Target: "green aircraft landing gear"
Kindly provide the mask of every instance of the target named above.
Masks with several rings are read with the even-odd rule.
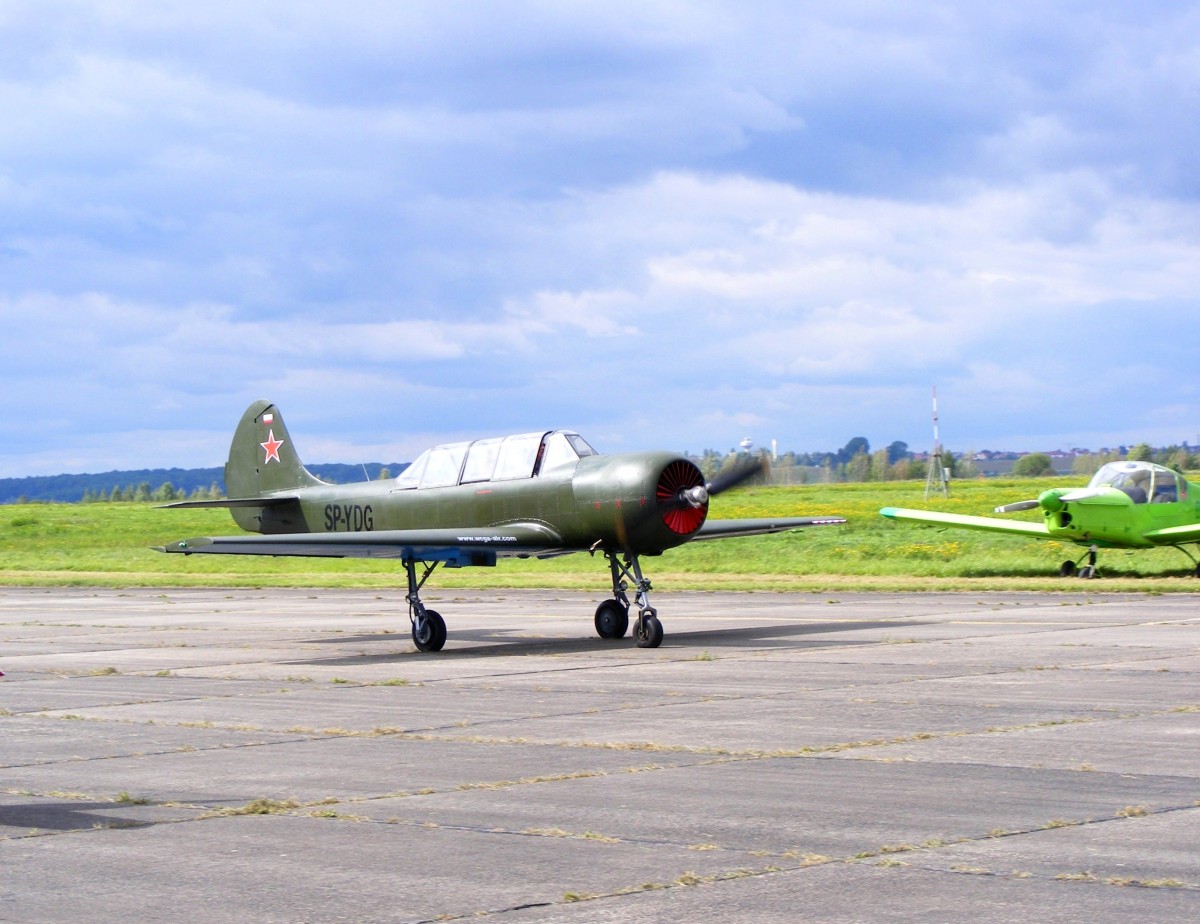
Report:
[[[1096,565],[1098,547],[1094,545],[1089,548],[1085,556],[1088,560],[1088,564],[1083,567],[1078,569],[1077,576],[1082,579],[1092,579],[1098,576],[1098,571]],[[1060,574],[1067,574],[1061,567]],[[1067,565],[1065,562],[1063,568]]]
[[[643,576],[637,556],[626,554],[623,560],[619,559],[617,553],[608,549],[602,549],[609,564],[612,577],[614,598],[601,603],[596,612],[595,622],[597,633],[603,638],[622,638],[628,629],[631,603],[628,596],[629,580],[633,581],[638,612],[634,625],[634,637],[638,647],[657,648],[663,640],[663,628],[656,611],[649,603],[648,594],[651,589],[651,582]]]
[[[1173,547],[1185,555],[1193,565],[1193,575],[1198,578],[1200,578],[1200,561],[1197,561],[1197,558],[1182,545],[1174,545]]]
[[[447,630],[443,618],[435,611],[426,608],[420,599],[419,594],[421,587],[437,567],[437,562],[429,563],[421,562],[425,569],[419,580],[416,575],[416,561],[406,557],[403,562],[406,570],[408,585],[408,592],[405,599],[409,606],[409,616],[412,627],[412,638],[415,646],[422,652],[436,652],[443,648],[447,639]]]

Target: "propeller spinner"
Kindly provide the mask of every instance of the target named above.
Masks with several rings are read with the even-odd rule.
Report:
[[[740,484],[752,477],[766,472],[768,468],[765,457],[745,463],[738,464],[719,474],[706,484],[697,484],[680,488],[673,492],[674,496],[664,496],[660,493],[659,502],[661,507],[669,509],[678,509],[686,506],[695,509],[703,508],[711,498]]]

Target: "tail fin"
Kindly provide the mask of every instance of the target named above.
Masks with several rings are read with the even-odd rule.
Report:
[[[228,508],[239,526],[250,531],[266,533],[299,532],[308,530],[296,490],[325,484],[310,473],[301,462],[278,409],[269,401],[260,400],[253,403],[244,413],[235,431],[225,469],[226,499],[190,500],[164,505],[173,508]]]
[[[225,472],[226,493],[229,498],[249,498],[302,487],[316,486],[323,483],[303,467],[278,408],[268,400],[255,401],[244,413],[233,436]]]

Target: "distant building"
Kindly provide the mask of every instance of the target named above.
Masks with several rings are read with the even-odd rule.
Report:
[[[986,477],[997,477],[1011,475],[1014,466],[1019,459],[1032,453],[1002,452],[985,451],[974,453],[973,459],[980,475]],[[1068,451],[1056,450],[1044,452],[1050,458],[1055,474],[1070,475],[1074,470],[1076,456],[1087,453],[1074,450]]]

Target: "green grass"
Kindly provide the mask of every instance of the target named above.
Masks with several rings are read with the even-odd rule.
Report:
[[[713,500],[711,516],[740,517],[840,514],[851,521],[842,527],[823,527],[772,536],[693,543],[642,562],[656,589],[863,590],[981,590],[1200,591],[1187,558],[1173,549],[1100,552],[1101,580],[1089,582],[1057,578],[1059,562],[1082,555],[1084,549],[1058,543],[892,522],[877,515],[881,505],[923,507],[964,513],[989,514],[996,505],[1034,496],[1049,487],[1081,484],[1078,478],[961,481],[953,484],[953,497],[923,501],[923,482],[896,482],[751,488],[734,491]],[[180,538],[239,533],[225,510],[162,510],[149,505],[119,503],[0,505],[0,585],[144,587],[223,586],[347,587],[393,589],[403,586],[403,569],[394,561],[162,555],[149,547]],[[540,587],[601,590],[608,585],[604,560],[583,553],[546,561],[502,561],[498,567],[438,571],[430,588]],[[1036,519],[1036,511],[1014,516]]]

